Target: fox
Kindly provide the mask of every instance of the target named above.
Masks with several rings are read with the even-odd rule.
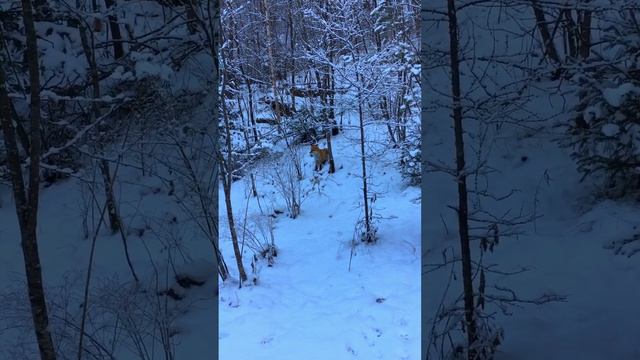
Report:
[[[311,149],[310,153],[314,156],[315,160],[315,171],[320,171],[325,163],[328,162],[329,158],[329,150],[324,148],[319,148],[317,144],[311,144]]]

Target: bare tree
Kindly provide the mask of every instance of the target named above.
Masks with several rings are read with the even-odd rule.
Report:
[[[461,97],[459,59],[458,24],[455,0],[448,0],[448,10],[451,78],[453,109],[453,117],[455,137],[456,157],[456,177],[458,192],[458,206],[456,210],[458,215],[458,224],[461,253],[462,272],[464,293],[465,320],[467,332],[468,349],[468,360],[476,359],[476,353],[473,346],[477,338],[477,333],[474,309],[474,295],[471,265],[471,258],[468,217],[468,202],[463,134]]]
[[[365,232],[361,240],[367,242],[375,242],[375,231],[372,222],[372,218],[370,215],[368,181],[366,167],[365,137],[365,128],[363,106],[364,108],[364,101],[362,93],[362,89],[358,88],[358,115],[360,139],[359,143],[360,147],[360,157],[362,177],[363,186],[362,189],[363,194],[364,216]],[[360,77],[359,73],[357,76]]]
[[[30,146],[29,151],[30,157],[28,183],[24,181],[17,142],[11,114],[11,101],[8,95],[4,70],[0,68],[0,92],[2,112],[1,116],[4,136],[12,182],[17,215],[20,227],[22,247],[34,328],[42,360],[56,360],[55,350],[49,327],[49,318],[42,277],[42,272],[38,248],[37,233],[38,210],[39,200],[41,141],[40,76],[38,48],[31,0],[22,0],[22,13],[26,33],[27,53],[30,83]]]
[[[221,98],[222,116],[224,122],[226,153],[226,158],[222,156],[222,152],[220,152],[220,163],[222,182],[225,198],[226,213],[232,241],[240,279],[240,287],[242,287],[243,282],[247,280],[247,277],[242,260],[242,254],[240,249],[233,211],[233,207],[231,199],[231,189],[233,180],[234,170],[233,152],[231,130],[231,125],[228,114],[225,97],[226,81],[227,78],[223,69],[222,82],[222,89],[221,94],[224,94]]]

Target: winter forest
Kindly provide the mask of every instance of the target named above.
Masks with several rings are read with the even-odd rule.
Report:
[[[253,359],[310,357],[307,343],[321,345],[316,358],[419,358],[420,346],[420,187],[421,180],[420,7],[415,1],[305,1],[291,0],[229,1],[16,0],[0,2],[0,143],[0,351],[0,359],[197,359],[224,358]]]
[[[540,0],[431,0],[422,13],[423,162],[424,250],[423,349],[426,359],[640,359],[640,347],[634,337],[640,332],[638,252],[639,248],[639,157],[638,107],[640,96],[640,4],[634,0],[582,0],[570,1]]]
[[[210,358],[215,355],[216,309],[217,199],[217,128],[216,119],[218,50],[216,20],[220,11],[216,1],[94,1],[0,0],[0,118],[2,125],[0,159],[0,359],[157,359]]]
[[[219,199],[220,246],[225,266],[219,304],[219,357],[225,359],[349,359],[418,359],[420,355],[420,187],[421,124],[420,119],[420,6],[415,0],[367,1],[233,0],[222,3],[221,78],[221,182]]]
[[[413,0],[0,0],[0,360],[344,359],[439,360],[639,359],[640,245],[640,5],[637,0]]]

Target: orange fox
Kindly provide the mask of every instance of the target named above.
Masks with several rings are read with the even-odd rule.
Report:
[[[316,171],[320,171],[325,163],[329,160],[329,150],[327,149],[319,148],[317,144],[311,144],[311,149],[310,153],[314,156],[315,160],[315,169]]]

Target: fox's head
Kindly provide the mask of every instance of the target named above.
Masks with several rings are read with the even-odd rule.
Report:
[[[317,144],[311,144],[310,147],[311,147],[310,149],[310,153],[313,153],[314,151],[318,151],[320,150]]]

